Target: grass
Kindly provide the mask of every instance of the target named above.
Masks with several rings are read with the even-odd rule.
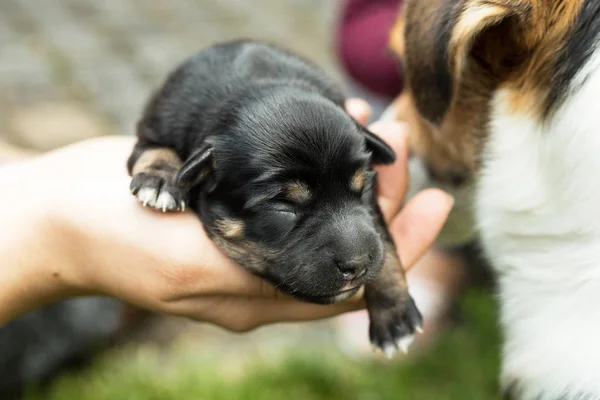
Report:
[[[243,373],[225,372],[215,367],[214,360],[184,360],[165,364],[164,355],[150,352],[116,362],[108,358],[98,360],[90,368],[60,377],[45,392],[29,393],[27,400],[68,400],[72,399],[95,400],[182,400],[186,399],[235,400],[330,400],[334,399],[357,400],[417,399],[422,400],[486,400],[499,399],[497,380],[499,361],[499,336],[495,304],[489,293],[471,291],[462,297],[460,305],[461,322],[448,329],[434,347],[411,362],[354,361],[322,348],[301,351],[296,348],[277,361],[261,361],[254,364]]]

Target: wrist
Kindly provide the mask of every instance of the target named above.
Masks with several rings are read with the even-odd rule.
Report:
[[[0,188],[5,188],[0,213],[0,223],[5,233],[0,236],[0,254],[2,258],[0,265],[0,280],[2,287],[0,291],[0,325],[24,313],[47,304],[76,294],[76,285],[71,273],[70,261],[64,245],[68,238],[58,232],[51,206],[46,197],[37,192],[40,188],[33,188],[28,185],[29,180],[26,171],[30,170],[29,162],[16,166],[11,166],[11,171],[6,174],[3,168],[0,177]]]

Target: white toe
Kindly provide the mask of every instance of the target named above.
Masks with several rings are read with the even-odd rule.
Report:
[[[142,202],[144,206],[149,206],[154,207],[156,203],[157,192],[155,189],[151,188],[141,188],[137,194],[137,198]]]
[[[400,349],[405,353],[407,353],[410,346],[414,340],[414,335],[409,335],[401,338],[397,341],[397,344]]]
[[[162,210],[164,213],[168,210],[172,210],[177,208],[177,203],[174,198],[170,193],[162,191],[159,195],[157,200],[156,201],[156,208]]]
[[[388,359],[391,359],[394,355],[396,353],[396,349],[394,345],[390,344],[385,344],[383,347],[383,351],[385,355],[386,355]]]

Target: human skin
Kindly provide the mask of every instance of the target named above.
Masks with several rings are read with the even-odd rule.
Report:
[[[109,295],[149,310],[182,316],[216,324],[230,330],[241,332],[275,322],[316,320],[363,308],[362,293],[341,304],[318,305],[301,302],[280,293],[270,284],[248,272],[222,254],[207,236],[198,218],[192,212],[163,214],[140,206],[128,190],[130,178],[125,168],[125,162],[134,144],[134,137],[105,137],[85,141],[5,166],[0,171],[1,204],[0,267],[0,325],[24,313],[54,301],[82,295]],[[407,184],[407,158],[406,126],[392,121],[380,121],[371,125],[370,129],[387,141],[397,153],[397,161],[392,165],[378,168],[379,202],[398,247],[399,255],[405,268],[410,268],[435,240],[452,206],[452,199],[442,191],[432,189],[420,193],[400,210]],[[347,103],[348,111],[360,121],[368,120],[369,109],[363,102],[356,100]]]

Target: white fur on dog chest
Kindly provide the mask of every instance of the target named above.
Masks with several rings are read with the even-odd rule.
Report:
[[[501,316],[506,335],[504,347],[503,383],[508,384],[516,378],[524,385],[523,399],[536,398],[541,392],[549,398],[574,391],[600,396],[600,248],[600,75],[597,70],[588,76],[583,86],[565,102],[552,119],[543,124],[529,116],[509,114],[505,92],[497,93],[491,120],[490,135],[484,154],[484,163],[476,193],[475,214],[484,249],[498,273],[502,303]]]

